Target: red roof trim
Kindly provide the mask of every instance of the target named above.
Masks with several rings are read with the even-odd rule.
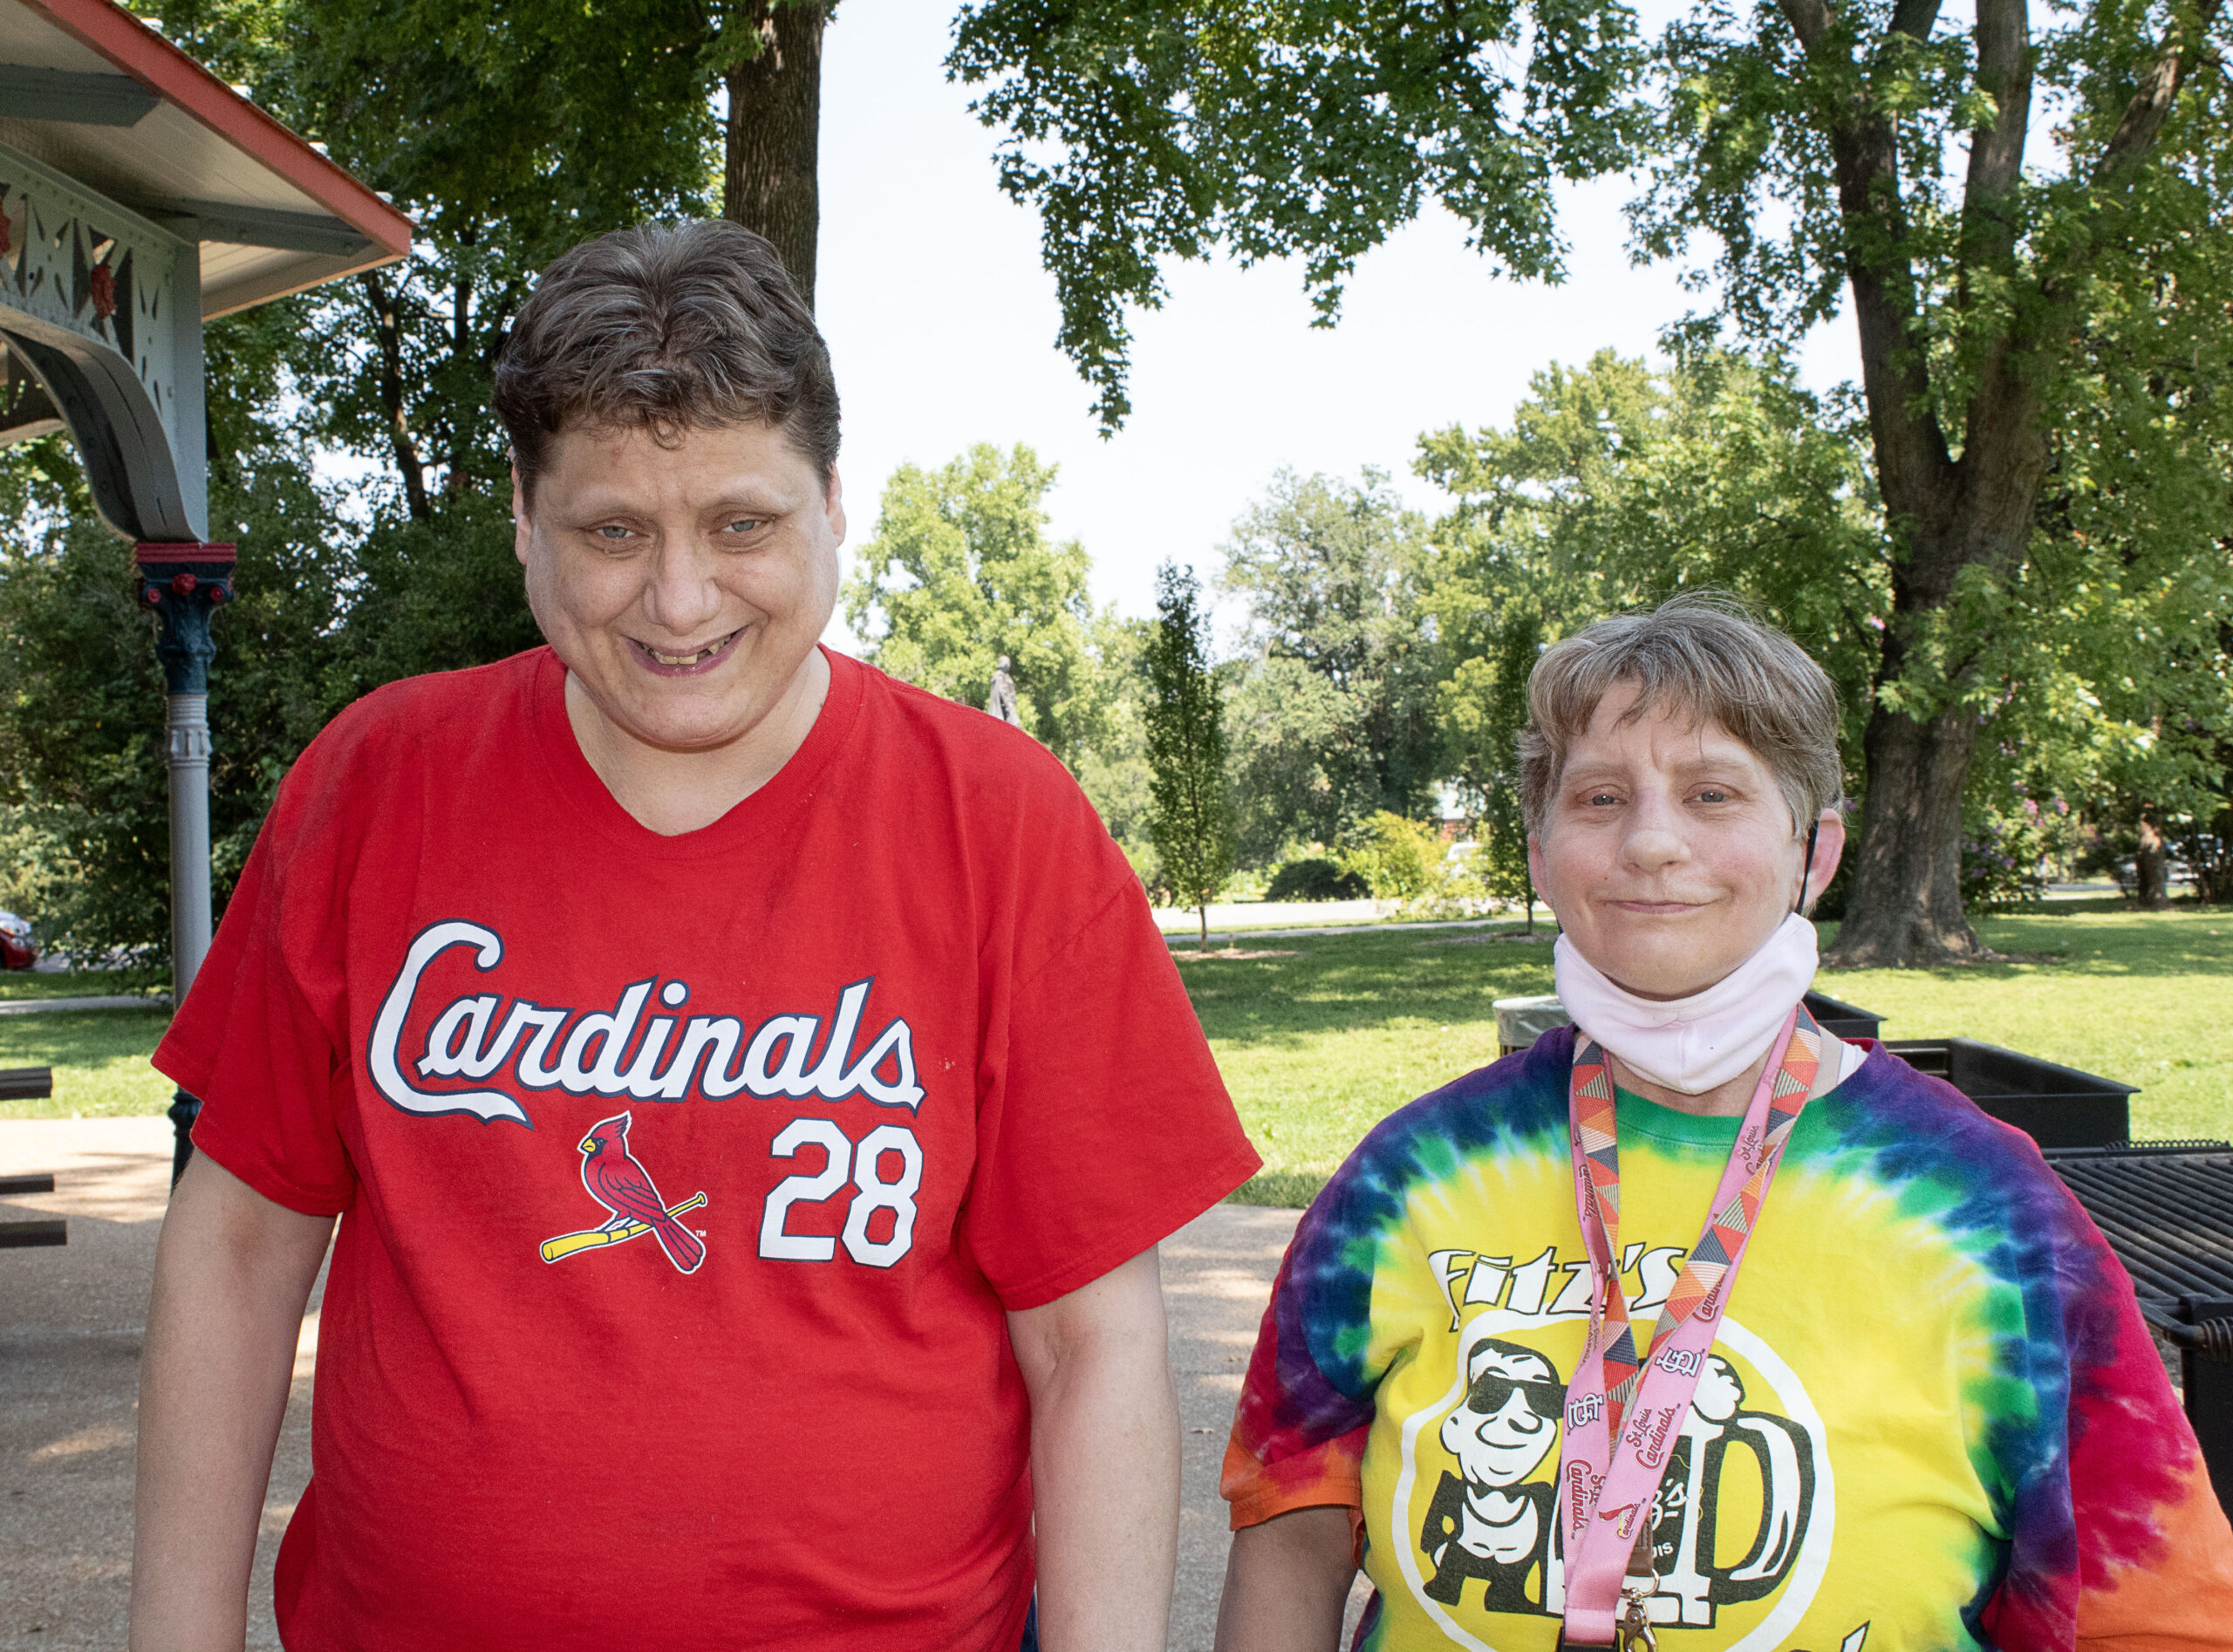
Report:
[[[253,103],[242,97],[193,58],[111,0],[21,0],[123,71],[307,194],[334,215],[395,256],[408,253],[413,227],[409,218]]]
[[[141,566],[177,563],[234,563],[237,560],[236,542],[196,543],[140,542],[135,544],[135,562]]]

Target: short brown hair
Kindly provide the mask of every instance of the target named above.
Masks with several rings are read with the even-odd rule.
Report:
[[[1838,746],[1840,710],[1836,691],[1827,673],[1789,636],[1754,618],[1732,597],[1704,591],[1678,595],[1650,611],[1601,619],[1549,648],[1536,662],[1528,682],[1529,723],[1519,737],[1521,803],[1528,830],[1540,834],[1571,746],[1588,727],[1605,695],[1620,684],[1633,684],[1640,692],[1621,720],[1629,722],[1663,705],[1717,723],[1769,764],[1791,809],[1796,834],[1843,800],[1842,766]]]
[[[665,446],[686,431],[755,422],[774,425],[828,482],[840,440],[838,401],[826,345],[769,241],[726,220],[620,229],[573,248],[548,266],[511,328],[495,367],[493,404],[509,434],[522,485],[531,491],[555,436],[569,427],[646,429]]]

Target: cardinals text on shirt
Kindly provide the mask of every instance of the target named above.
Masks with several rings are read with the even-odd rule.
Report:
[[[369,1070],[380,1095],[403,1111],[427,1116],[461,1113],[532,1125],[516,1095],[506,1089],[454,1088],[460,1081],[478,1083],[505,1069],[520,1093],[555,1089],[570,1096],[679,1102],[693,1095],[719,1101],[737,1096],[842,1100],[859,1095],[880,1105],[916,1109],[925,1095],[917,1080],[911,1028],[896,1017],[864,1041],[872,979],[845,985],[827,1020],[803,1013],[778,1014],[751,1027],[734,1014],[682,1014],[691,990],[681,980],[647,979],[627,985],[609,1009],[588,1011],[488,993],[459,995],[424,1021],[417,1000],[422,980],[438,956],[465,946],[480,972],[494,970],[504,956],[503,942],[493,930],[466,920],[431,924],[417,935],[383,1000],[369,1041]],[[427,1025],[422,1048],[407,1053],[402,1047],[406,1027]]]

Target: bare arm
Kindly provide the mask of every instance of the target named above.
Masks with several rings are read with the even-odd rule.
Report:
[[[1177,1399],[1168,1366],[1167,1335],[1157,1251],[1151,1247],[1101,1278],[1052,1302],[1008,1315],[1011,1341],[1030,1396],[1039,1585],[1039,1634],[1046,1652],[1160,1652],[1164,1649],[1174,1570],[1178,1508],[1179,1446]]]
[[[174,1193],[159,1242],[141,1374],[130,1644],[136,1652],[237,1652],[244,1642],[248,1584],[275,1444],[285,1408],[304,1304],[332,1231],[334,1219],[304,1216],[263,1197],[201,1154],[195,1156]]]
[[[1339,1642],[1346,1602],[1355,1572],[1351,1519],[1347,1507],[1300,1508],[1233,1533],[1217,1627],[1216,1652],[1333,1652]]]

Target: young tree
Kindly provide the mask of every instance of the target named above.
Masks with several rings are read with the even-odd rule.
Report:
[[[1202,949],[1207,946],[1206,908],[1232,870],[1234,842],[1231,804],[1226,788],[1226,746],[1219,687],[1209,657],[1208,617],[1201,611],[1199,584],[1192,573],[1166,561],[1157,571],[1157,619],[1145,648],[1146,690],[1144,714],[1151,768],[1151,829],[1167,882],[1199,914]]]
[[[1250,804],[1245,832],[1252,859],[1274,854],[1293,835],[1331,842],[1379,810],[1402,816],[1416,814],[1437,775],[1433,699],[1437,655],[1427,639],[1419,603],[1424,523],[1402,508],[1383,476],[1369,469],[1356,486],[1324,475],[1276,474],[1264,499],[1236,521],[1219,584],[1247,600],[1253,660],[1233,693],[1236,773]]]
[[[1718,320],[1782,349],[1851,297],[1875,474],[1895,553],[1862,742],[1867,794],[1851,905],[1834,956],[1844,965],[1916,963],[1977,952],[1958,893],[1961,806],[2000,648],[2039,617],[2016,593],[2057,460],[2082,447],[2056,438],[2106,398],[2188,431],[2223,369],[2228,206],[2223,3],[2079,0],[2035,20],[2028,0],[1984,0],[1953,17],[1936,0],[1789,0],[1744,8],[1702,0],[1642,55],[1627,6],[1274,0],[1239,15],[1219,0],[1170,0],[1148,7],[1055,0],[987,0],[964,11],[952,68],[987,89],[980,112],[1008,133],[1002,184],[1040,210],[1071,352],[1112,422],[1124,413],[1125,307],[1160,302],[1162,263],[1228,245],[1243,259],[1295,255],[1327,322],[1356,256],[1437,198],[1506,271],[1555,276],[1560,265],[1551,190],[1555,181],[1634,167],[1649,180],[1632,214],[1642,254],[1674,256],[1700,236],[1717,244]]]
[[[998,657],[1010,656],[1024,727],[1077,772],[1086,751],[1102,743],[1109,731],[1109,683],[1096,662],[1099,641],[1115,621],[1095,613],[1087,584],[1091,559],[1080,542],[1049,542],[1044,502],[1057,473],[1022,444],[1006,453],[982,442],[936,471],[903,464],[885,484],[875,534],[862,548],[844,593],[847,618],[871,663],[909,683],[963,703],[982,707]]]
[[[1476,868],[1490,898],[1523,904],[1527,933],[1533,934],[1533,891],[1518,774],[1518,738],[1527,719],[1526,683],[1540,649],[1543,632],[1540,613],[1524,590],[1508,593],[1495,620],[1490,648],[1463,659],[1441,687],[1439,702],[1446,768],[1478,807]]]

